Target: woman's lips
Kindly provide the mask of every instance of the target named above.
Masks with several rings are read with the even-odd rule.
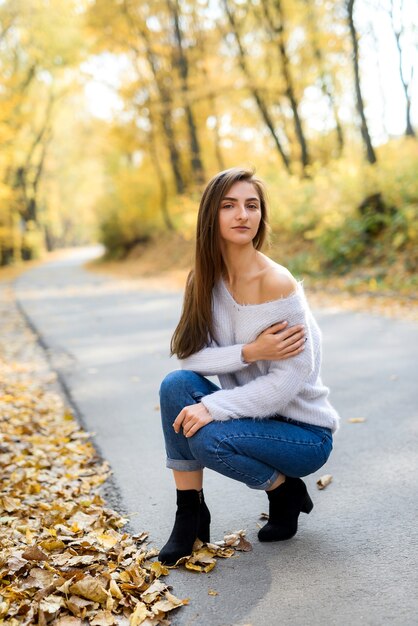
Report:
[[[233,229],[244,230],[249,230],[249,227],[241,226],[236,226],[238,227],[233,227]]]

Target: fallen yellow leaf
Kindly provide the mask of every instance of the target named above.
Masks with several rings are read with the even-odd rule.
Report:
[[[87,575],[77,582],[72,585],[69,589],[71,593],[96,602],[102,603],[106,602],[108,595],[103,587],[96,579],[89,575]]]
[[[82,621],[80,618],[67,615],[61,617],[57,619],[54,619],[53,626],[82,626]]]
[[[157,597],[167,590],[167,585],[166,585],[157,579],[150,585],[146,591],[141,594],[141,600],[149,604],[153,602]]]
[[[169,574],[169,569],[161,563],[159,561],[155,561],[151,566],[150,569],[158,579],[161,576],[165,576]]]
[[[109,587],[109,590],[112,596],[118,599],[122,599],[123,595],[120,590],[115,580],[111,579]]]
[[[134,611],[131,616],[129,622],[129,626],[138,626],[145,621],[145,620],[151,613],[147,609],[146,605],[142,602],[137,602]]]
[[[106,548],[110,548],[114,547],[120,540],[122,536],[115,532],[115,536],[108,533],[97,534],[97,540]]]
[[[108,610],[100,610],[90,622],[91,626],[112,626],[117,623],[117,617]]]
[[[55,614],[64,604],[64,599],[62,596],[54,595],[50,595],[45,598],[41,599],[39,606],[40,610],[46,613],[50,613]]]
[[[172,610],[180,607],[189,603],[188,599],[181,600],[175,597],[174,595],[167,591],[165,594],[165,598],[155,603],[152,607],[152,611],[155,615],[161,612],[168,612]]]
[[[28,548],[22,553],[22,557],[27,560],[30,561],[44,561],[48,560],[48,556],[41,550],[35,545]]]
[[[216,561],[214,560],[213,562],[208,564],[209,565],[202,565],[198,564],[188,561],[185,562],[185,567],[190,570],[195,571],[206,573],[210,572],[215,566],[216,565]]]
[[[319,490],[323,489],[332,482],[333,477],[329,474],[326,474],[319,478],[316,483]]]

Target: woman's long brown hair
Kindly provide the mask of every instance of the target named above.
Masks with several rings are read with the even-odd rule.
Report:
[[[203,348],[214,338],[212,314],[212,291],[215,284],[220,277],[224,267],[220,247],[219,223],[218,216],[220,205],[223,197],[236,182],[243,181],[253,184],[259,196],[261,212],[261,219],[258,231],[253,241],[254,246],[258,251],[262,246],[267,234],[267,210],[266,195],[263,183],[254,176],[254,171],[240,168],[232,168],[219,173],[212,178],[204,190],[200,203],[197,222],[195,261],[194,269],[189,273],[186,285],[182,311],[180,320],[174,332],[171,342],[171,355],[176,354],[180,359],[184,359]]]

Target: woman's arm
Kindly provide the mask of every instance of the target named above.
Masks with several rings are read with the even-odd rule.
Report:
[[[213,341],[210,346],[203,349],[187,358],[179,361],[181,368],[193,371],[204,376],[226,374],[243,370],[251,363],[261,360],[278,360],[287,359],[300,353],[304,348],[304,329],[302,325],[293,326],[286,328],[288,322],[280,322],[268,328],[259,335],[256,340],[248,344],[238,344],[222,347],[217,346]]]
[[[200,401],[207,409],[214,420],[224,421],[233,418],[251,417],[256,418],[264,418],[284,412],[286,407],[302,388],[312,370],[308,362],[304,357],[309,350],[305,350],[303,355],[281,362],[273,362],[267,375],[262,375],[247,384],[230,389],[223,389],[203,397]]]
[[[248,367],[249,363],[245,362],[242,358],[242,350],[245,344],[238,344],[222,347],[217,346],[213,341],[211,345],[186,358],[179,361],[181,369],[190,370],[204,376],[217,375],[236,372]]]

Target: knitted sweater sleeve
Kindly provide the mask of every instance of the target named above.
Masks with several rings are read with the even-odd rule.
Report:
[[[190,370],[203,376],[218,375],[226,374],[236,372],[246,368],[250,365],[243,361],[241,354],[242,349],[245,344],[238,344],[222,347],[217,346],[214,341],[209,346],[186,358],[179,361],[181,369]]]
[[[293,299],[285,318],[292,324],[305,324],[307,340],[305,344],[305,348],[299,355],[283,360],[270,362],[267,373],[259,376],[244,385],[229,389],[222,389],[211,394],[203,397],[201,401],[215,420],[222,421],[234,418],[250,417],[255,418],[264,418],[283,413],[286,407],[296,396],[301,390],[315,366],[316,352],[312,342],[307,311],[302,298]]]

